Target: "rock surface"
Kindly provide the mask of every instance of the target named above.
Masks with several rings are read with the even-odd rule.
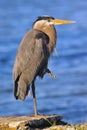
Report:
[[[87,123],[82,124],[78,125],[71,125],[62,121],[61,122],[62,117],[57,115],[51,115],[47,116],[44,115],[40,116],[35,116],[37,117],[31,116],[18,116],[4,117],[0,117],[0,130],[43,130],[41,129],[46,130],[87,130]]]
[[[45,130],[87,130],[87,123],[83,123],[85,124],[73,125],[66,125],[64,126],[60,125],[52,126],[48,128],[42,129]]]
[[[53,122],[54,123],[57,125],[62,125],[60,124],[64,125],[65,123],[62,121],[61,120],[62,117],[57,115],[52,115],[48,116],[35,116],[37,117],[31,116],[19,116],[5,117],[0,117],[0,130],[24,130],[31,129],[29,130],[37,129],[35,128],[41,129],[52,126]]]

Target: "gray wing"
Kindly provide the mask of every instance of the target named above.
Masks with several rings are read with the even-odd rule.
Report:
[[[47,65],[49,55],[49,51],[47,47],[48,41],[48,36],[41,32],[36,30],[32,30],[26,34],[19,47],[16,57],[13,70],[13,77],[15,81],[16,81],[18,77],[18,81],[20,76],[21,78],[21,79],[25,80],[26,83],[29,84],[32,82],[37,75],[41,75],[41,72],[42,74],[44,68],[48,66]]]

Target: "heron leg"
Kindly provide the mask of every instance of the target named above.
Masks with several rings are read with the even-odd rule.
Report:
[[[35,89],[35,85],[33,80],[32,87],[32,92],[33,96],[34,108],[34,115],[37,116],[38,115],[37,110],[36,100]]]
[[[46,72],[47,73],[53,78],[57,78],[56,77],[47,67]]]

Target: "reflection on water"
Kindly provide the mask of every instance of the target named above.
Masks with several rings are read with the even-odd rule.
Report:
[[[87,121],[87,81],[87,35],[87,27],[86,23],[87,19],[86,15],[87,5],[87,1],[83,1],[75,0],[71,1],[67,0],[66,1],[62,0],[55,0],[55,3],[51,0],[45,1],[36,0],[38,1],[26,0],[27,1],[21,0],[17,1],[17,0],[13,1],[9,0],[9,1],[2,0],[4,1],[0,1],[0,116],[15,115],[26,115],[33,114],[33,106],[32,95],[23,102],[21,101],[17,101],[14,99],[13,92],[12,69],[17,49],[22,38],[27,31],[32,27],[32,23],[38,15],[48,14],[53,16],[56,18],[75,20],[77,24],[56,26],[58,38],[56,50],[50,59],[49,63],[49,67],[56,76],[56,79],[52,79],[46,74],[43,80],[37,79],[36,84],[38,111],[45,114],[59,114],[63,115],[64,119],[72,123],[79,123]]]

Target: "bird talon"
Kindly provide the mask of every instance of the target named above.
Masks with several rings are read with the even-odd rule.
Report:
[[[56,78],[56,76],[48,69],[46,69],[46,73],[48,73],[52,78]]]
[[[56,78],[56,76],[52,73],[49,75],[53,78]]]

